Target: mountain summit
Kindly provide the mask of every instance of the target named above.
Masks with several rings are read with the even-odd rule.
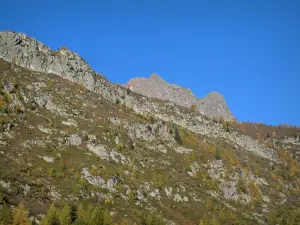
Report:
[[[232,113],[229,109],[226,103],[224,97],[220,93],[216,92],[212,92],[202,99],[198,98],[193,94],[191,90],[177,85],[168,83],[162,78],[158,74],[153,73],[149,78],[134,78],[129,81],[125,86],[130,86],[132,90],[136,92],[151,98],[158,98],[163,100],[167,100],[173,102],[178,105],[190,108],[192,105],[196,105],[198,111],[203,114],[211,118],[216,117],[222,117],[226,120],[235,120],[235,119]]]

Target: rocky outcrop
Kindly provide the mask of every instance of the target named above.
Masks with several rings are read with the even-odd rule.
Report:
[[[156,98],[173,102],[178,105],[190,108],[194,104],[196,105],[199,112],[211,118],[216,117],[222,117],[227,120],[235,120],[233,115],[227,106],[225,100],[223,96],[217,92],[212,92],[202,99],[198,98],[193,94],[191,90],[177,85],[168,83],[156,74],[152,74],[149,78],[134,78],[129,81],[125,86],[136,92],[151,98]]]
[[[0,32],[0,57],[7,61],[12,62],[22,67],[36,71],[56,74],[64,77],[72,81],[84,84],[89,90],[93,90],[95,85],[95,78],[96,74],[84,60],[84,59],[77,54],[63,47],[56,51],[52,51],[49,47],[38,41],[33,38],[29,37],[24,34],[12,32]]]

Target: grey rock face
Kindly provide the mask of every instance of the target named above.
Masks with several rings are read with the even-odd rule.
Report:
[[[117,178],[113,177],[115,178],[112,178],[108,179],[106,186],[107,186],[107,189],[112,190],[110,189],[114,189],[113,188],[117,182]]]
[[[215,92],[210,92],[207,96],[202,99],[198,99],[198,101],[199,111],[208,116],[212,118],[215,117],[222,117],[227,120],[236,120],[226,104],[224,97],[219,93],[214,91]]]
[[[77,146],[81,145],[82,141],[80,137],[76,134],[74,134],[72,135],[67,138],[68,143],[72,146]]]
[[[77,54],[65,48],[55,51],[53,51],[48,47],[42,43],[21,33],[5,32],[0,32],[0,58],[14,63],[20,66],[36,71],[56,74],[64,77],[72,81],[84,84],[90,91],[94,89],[95,78],[96,74],[84,60]]]
[[[127,86],[131,85],[132,90],[148,97],[154,98],[158,98],[163,100],[167,100],[184,107],[191,107],[194,103],[197,107],[198,111],[211,118],[216,117],[222,117],[227,120],[234,120],[234,117],[229,109],[226,104],[225,100],[223,96],[217,92],[212,92],[208,94],[204,99],[200,99],[195,96],[190,89],[189,89],[172,84],[168,83],[156,74],[152,74],[149,78],[137,78],[131,79]]]
[[[82,172],[82,176],[91,184],[95,186],[97,186],[101,187],[106,184],[104,179],[100,176],[94,176],[91,174],[90,173],[87,168],[83,168]]]

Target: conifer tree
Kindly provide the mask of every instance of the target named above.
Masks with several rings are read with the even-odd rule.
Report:
[[[174,138],[177,143],[181,145],[183,144],[183,142],[179,133],[178,127],[176,125],[175,130],[175,137]]]
[[[203,219],[201,219],[199,225],[205,225],[205,223]]]
[[[61,225],[71,225],[72,221],[71,214],[71,209],[68,204],[65,204],[63,208],[60,213],[59,217],[59,221]]]
[[[219,149],[217,147],[216,152],[216,156],[215,154],[216,160],[218,160],[222,159],[221,154]]]
[[[91,220],[89,224],[90,225],[108,225],[112,223],[112,220],[108,212],[101,208],[102,207],[97,206],[93,211],[91,215]]]
[[[56,208],[53,203],[52,205],[51,203],[51,205],[45,217],[42,219],[41,224],[42,225],[60,225],[59,216]]]
[[[2,205],[2,207],[0,209],[0,225],[12,224],[13,221],[12,214],[10,207],[4,202]]]
[[[80,216],[79,219],[78,217],[74,223],[74,225],[88,225]]]
[[[28,217],[28,213],[25,209],[24,202],[22,201],[19,206],[16,212],[15,213],[13,221],[13,225],[30,225],[30,223]]]

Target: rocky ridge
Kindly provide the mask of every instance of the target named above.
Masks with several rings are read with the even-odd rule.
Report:
[[[226,104],[224,97],[219,93],[214,91],[210,93],[202,99],[198,98],[194,95],[190,89],[186,88],[173,84],[168,83],[159,76],[154,73],[148,78],[134,78],[129,81],[125,86],[130,88],[134,91],[141,94],[151,98],[156,98],[168,101],[173,102],[178,105],[189,108],[195,105],[197,110],[202,114],[207,116],[211,118],[217,117],[221,117],[227,120],[236,120]]]

